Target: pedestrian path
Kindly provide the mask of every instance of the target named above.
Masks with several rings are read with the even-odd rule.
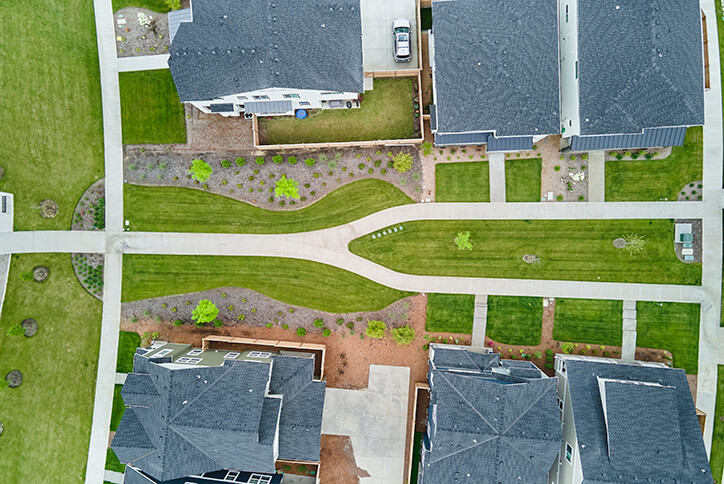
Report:
[[[490,200],[492,202],[506,202],[505,165],[505,153],[493,152],[488,154],[489,164],[489,178]]]
[[[485,294],[479,294],[475,296],[473,320],[473,327],[471,344],[472,346],[483,347],[485,340],[487,320],[487,304],[488,296]]]
[[[105,470],[103,474],[103,481],[108,482],[115,484],[124,484],[124,475],[125,474],[113,471]]]
[[[637,335],[636,330],[637,321],[636,316],[636,301],[632,300],[623,300],[623,335],[622,342],[621,359],[631,361],[635,360],[636,344]]]
[[[118,72],[142,71],[147,70],[168,69],[169,54],[160,54],[156,55],[151,55],[117,58]]]
[[[589,202],[605,202],[605,151],[593,151],[588,153],[588,198]]]
[[[116,372],[115,377],[115,384],[118,385],[124,385],[127,378],[127,373]]]

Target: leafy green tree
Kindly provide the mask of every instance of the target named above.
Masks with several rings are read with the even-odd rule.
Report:
[[[21,324],[18,323],[11,325],[8,329],[6,333],[9,336],[17,336],[24,335],[25,331]]]
[[[454,241],[459,250],[472,250],[473,246],[470,240],[470,234],[469,230],[464,232],[459,232],[454,239]]]
[[[202,299],[204,300],[200,300],[197,306],[192,313],[192,318],[195,322],[197,326],[203,325],[203,324],[214,321],[219,312],[219,310],[213,302],[207,299]]]
[[[298,184],[294,179],[290,178],[286,178],[286,175],[282,175],[280,179],[276,182],[275,193],[276,197],[280,197],[284,196],[293,199],[299,199]]]
[[[413,164],[413,158],[411,154],[407,153],[399,153],[393,157],[393,165],[394,169],[400,173],[404,173],[411,169]]]
[[[192,178],[202,183],[207,181],[212,173],[212,167],[206,162],[201,159],[193,159],[191,168],[187,172],[192,175]]]
[[[393,338],[397,343],[399,345],[403,345],[407,346],[414,340],[415,336],[415,330],[408,325],[397,328],[393,328],[391,331]]]
[[[386,335],[387,328],[386,324],[382,321],[377,321],[373,320],[368,322],[367,327],[365,333],[368,337],[378,339],[382,338]]]

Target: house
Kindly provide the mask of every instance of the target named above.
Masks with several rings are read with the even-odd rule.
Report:
[[[551,471],[550,482],[560,484],[656,482],[675,483],[713,483],[699,422],[684,370],[669,368],[665,364],[560,354],[555,356],[555,369],[558,380],[558,402],[562,416],[564,443],[560,450],[557,464]]]
[[[561,0],[559,15],[561,42],[561,72],[562,132],[564,145],[576,151],[645,148],[682,145],[687,127],[704,125],[704,69],[701,8],[698,0]]]
[[[359,107],[359,95],[364,92],[360,0],[297,0],[293,1],[269,0],[193,0],[191,8],[169,13],[169,24],[171,40],[169,66],[181,101],[192,105],[206,113],[218,113],[224,116],[291,115],[298,109],[341,108]]]
[[[490,2],[479,0],[444,0],[432,2],[433,28],[428,38],[432,73],[434,106],[430,109],[431,128],[438,146],[487,144],[487,151],[513,151],[530,149],[537,139],[560,132],[560,106],[559,102],[557,0],[537,0],[526,2]]]
[[[225,479],[228,474],[234,476],[234,482],[247,482],[255,484],[277,484],[276,469],[283,464],[301,464],[316,468],[320,459],[321,423],[326,383],[314,379],[315,360],[312,354],[293,351],[252,351],[204,350],[183,344],[161,343],[146,349],[139,349],[134,359],[134,372],[128,375],[121,392],[126,408],[111,445],[120,461],[128,464],[126,474],[139,482],[172,484],[189,481],[188,476]]]
[[[435,484],[445,482],[546,484],[551,467],[554,463],[562,442],[560,419],[556,404],[556,378],[549,378],[528,361],[502,360],[488,348],[431,344],[429,352],[429,371],[430,403],[428,413],[427,430],[423,437],[418,480],[419,484]]]

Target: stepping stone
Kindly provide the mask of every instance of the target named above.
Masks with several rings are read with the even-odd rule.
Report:
[[[403,230],[403,226],[399,226],[399,229],[402,230]]]
[[[375,234],[378,236],[376,237],[381,237],[382,234],[380,233]]]
[[[393,231],[396,232],[398,231],[398,228],[394,228]]]
[[[376,236],[374,233],[372,236],[373,241],[375,238],[376,240]]]

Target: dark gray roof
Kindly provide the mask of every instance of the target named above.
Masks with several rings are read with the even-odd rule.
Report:
[[[121,390],[121,394],[123,398],[124,402],[127,406],[149,406],[159,398],[159,394],[155,385],[154,385],[150,375],[144,374],[131,373],[127,375],[126,380]]]
[[[685,139],[686,127],[672,127],[668,128],[650,128],[644,129],[643,134],[619,135],[581,136],[571,136],[571,150],[576,151],[607,150],[643,148],[675,146],[682,146]]]
[[[701,14],[699,0],[581,0],[578,4],[578,61],[581,135],[601,134],[640,133],[643,128],[700,125],[704,122]]]
[[[531,136],[513,137],[498,138],[494,136],[490,136],[488,139],[487,151],[493,152],[496,151],[512,151],[531,150],[533,145],[533,139]]]
[[[526,2],[488,2],[477,0],[433,1],[434,75],[438,132],[445,133],[495,130],[497,136],[520,136],[556,134],[560,131],[557,0],[533,0]]]
[[[300,0],[290,1],[268,0],[193,0],[193,22],[180,23],[170,48],[169,64],[181,101],[208,100],[228,95],[273,87],[333,91],[363,92],[363,77],[360,4],[358,0]]]
[[[684,371],[677,369],[566,359],[565,362],[578,445],[583,471],[584,483],[627,483],[649,479],[653,482],[712,483],[712,478],[692,397]],[[599,379],[654,383],[659,387],[648,387],[626,383],[605,383],[606,413],[599,387]],[[608,412],[608,428],[605,416]]]
[[[185,9],[175,10],[168,12],[169,32],[169,36],[170,42],[173,42],[175,35],[177,32],[179,27],[182,22],[189,22],[193,19],[190,7]]]
[[[201,476],[186,477],[164,481],[159,481],[145,474],[140,470],[131,466],[126,466],[124,484],[187,484],[191,483],[196,484],[218,484],[221,482],[233,482],[225,479],[228,472],[227,470],[221,470],[205,473]],[[234,482],[247,483],[253,473],[241,471]],[[270,477],[270,484],[280,484],[283,478],[282,474],[262,474]]]
[[[447,134],[435,133],[434,137],[435,145],[439,146],[460,145],[479,145],[486,144],[490,135],[493,133],[489,132],[481,132],[479,133],[459,133]]]
[[[436,419],[428,429],[430,436],[429,443],[423,443],[421,484],[451,482],[457,477],[460,482],[491,483],[546,483],[549,471],[560,449],[562,441],[560,419],[556,401],[557,378],[538,378],[519,383],[508,383],[493,378],[489,370],[471,370],[468,359],[473,353],[466,350],[443,350],[434,347],[430,375],[431,397],[430,415],[435,415]],[[447,370],[438,368],[438,357],[448,366],[456,352],[464,369]],[[501,368],[497,353],[482,356],[495,357],[494,367]]]

